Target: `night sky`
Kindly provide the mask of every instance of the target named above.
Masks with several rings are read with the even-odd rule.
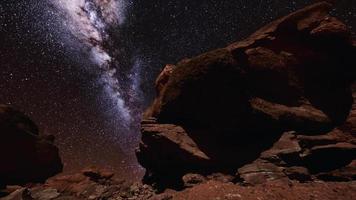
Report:
[[[139,140],[139,122],[142,111],[151,101],[154,96],[153,83],[156,76],[165,64],[174,63],[184,58],[188,58],[212,49],[222,47],[247,36],[260,27],[278,17],[287,14],[312,2],[307,0],[204,0],[182,0],[176,1],[164,0],[0,0],[0,103],[12,105],[28,114],[38,125],[43,133],[55,135],[65,166],[65,172],[72,172],[89,165],[104,166],[112,168],[122,176],[138,177],[143,173],[135,159],[134,150]],[[333,14],[339,17],[355,31],[356,25],[356,0],[340,0]]]

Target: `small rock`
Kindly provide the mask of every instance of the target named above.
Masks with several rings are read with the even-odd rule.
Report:
[[[86,168],[88,169],[84,169],[82,172],[84,175],[90,178],[94,181],[99,181],[97,180],[103,179],[107,180],[113,177],[114,175],[114,173],[105,169],[91,168]]]
[[[211,175],[210,174],[207,178],[209,179],[207,180],[211,180],[224,183],[229,183],[234,181],[235,177],[230,175],[219,173],[215,173]]]
[[[55,189],[48,188],[48,189],[41,190],[41,191],[34,192],[32,193],[31,191],[31,195],[34,199],[39,200],[51,200],[56,198],[61,194]]]
[[[206,181],[206,178],[203,176],[199,174],[187,174],[182,177],[182,178],[185,187],[192,187],[196,185],[200,184]]]
[[[279,179],[286,178],[286,176],[283,172],[283,168],[275,165],[271,163],[263,161],[258,159],[259,160],[257,160],[251,164],[246,165],[239,169],[238,170],[237,176],[241,178],[243,182],[248,184],[255,185],[267,182],[268,181]]]

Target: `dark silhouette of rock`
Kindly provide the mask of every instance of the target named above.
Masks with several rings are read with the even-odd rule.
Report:
[[[216,172],[234,174],[237,169],[257,159],[262,152],[270,148],[285,132],[294,131],[298,134],[307,136],[328,134],[337,127],[344,126],[349,115],[353,100],[350,86],[355,79],[356,69],[356,49],[349,30],[345,24],[328,14],[332,7],[330,3],[322,2],[307,7],[271,23],[262,28],[243,41],[232,44],[227,47],[206,53],[179,63],[175,68],[168,66],[157,80],[157,96],[150,108],[146,111],[142,127],[142,141],[137,155],[139,162],[147,169],[144,182],[154,184],[158,187],[175,187],[184,186],[180,178],[188,173],[207,175]],[[336,148],[329,146],[324,147],[312,145],[311,149],[280,149],[280,154],[270,154],[281,158],[281,162],[291,165],[300,163],[316,173],[323,170],[313,168],[326,152],[332,152],[338,155],[344,155],[346,147]],[[340,166],[353,159],[353,148],[347,148],[348,154]],[[310,150],[306,157],[300,156],[301,150]],[[347,123],[353,126],[353,119]],[[337,166],[329,166],[328,171]],[[320,144],[328,141],[321,139]],[[287,170],[289,174],[297,174]],[[284,177],[283,169],[280,173]],[[348,128],[352,132],[354,128]]]
[[[303,158],[307,167],[315,172],[320,172],[329,171],[340,168],[347,165],[352,162],[352,160],[356,159],[356,145],[348,143],[339,143],[335,144],[319,146],[316,146],[310,149],[310,152],[306,153],[306,154]]]
[[[62,164],[58,152],[58,148],[53,144],[54,136],[42,136],[40,135],[37,127],[28,117],[8,106],[0,105],[0,130],[1,134],[0,145],[0,157],[1,161],[0,170],[0,185],[4,186],[7,185],[19,185],[28,183],[43,182],[48,178],[62,171]]]

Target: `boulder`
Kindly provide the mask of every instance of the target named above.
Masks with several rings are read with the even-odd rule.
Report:
[[[142,140],[137,156],[141,165],[147,169],[144,181],[148,183],[169,181],[181,184],[181,177],[188,173],[208,174],[218,172],[234,174],[237,169],[257,159],[261,153],[270,148],[285,132],[294,131],[299,134],[309,136],[326,134],[343,125],[349,116],[353,100],[350,86],[355,79],[355,47],[350,31],[345,24],[328,14],[332,8],[331,3],[319,2],[281,18],[260,29],[245,40],[232,44],[225,48],[218,49],[178,63],[175,68],[168,65],[157,80],[157,97],[144,115],[146,119],[142,126]],[[282,149],[284,152],[277,156],[296,163],[307,162],[300,156],[302,149],[289,151]],[[316,155],[319,150],[314,149],[312,154]],[[280,159],[281,164],[287,160]]]
[[[182,127],[172,124],[158,124],[152,119],[150,120],[144,120],[142,123],[142,132],[143,130],[142,141],[139,149],[137,152],[137,157],[140,163],[145,163],[147,167],[144,182],[152,184],[156,183],[160,183],[160,185],[173,185],[182,187],[184,183],[182,180],[178,181],[183,175],[190,172],[194,169],[198,170],[205,167],[211,162],[209,157],[202,152],[194,141],[189,137],[187,133]],[[161,169],[158,175],[156,170],[154,176],[152,176],[150,169]],[[180,169],[177,173],[173,169]],[[168,162],[160,162],[163,160]],[[172,183],[171,180],[175,180]]]
[[[0,105],[0,155],[1,162],[0,169],[0,185],[20,185],[28,183],[44,182],[48,178],[62,171],[63,166],[58,153],[58,148],[53,143],[53,137],[45,136],[41,136],[36,125],[25,115],[9,106]]]
[[[324,145],[320,146],[316,146],[312,148],[302,156],[306,166],[314,172],[320,172],[331,171],[345,166],[352,162],[356,157],[356,145],[348,143],[338,143],[336,144]]]

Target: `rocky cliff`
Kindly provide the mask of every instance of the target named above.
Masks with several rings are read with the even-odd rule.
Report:
[[[142,122],[142,140],[137,155],[139,162],[147,169],[144,182],[162,188],[183,188],[185,174],[198,174],[206,177],[215,173],[222,173],[232,176],[235,181],[256,184],[267,180],[284,178],[305,181],[318,179],[325,180],[354,180],[356,152],[354,114],[349,114],[353,104],[352,92],[350,88],[356,76],[356,50],[352,35],[346,25],[328,14],[332,7],[329,3],[322,2],[310,6],[270,23],[244,40],[181,62],[174,66],[168,65],[157,79],[157,96],[152,105],[145,114],[145,118]]]

